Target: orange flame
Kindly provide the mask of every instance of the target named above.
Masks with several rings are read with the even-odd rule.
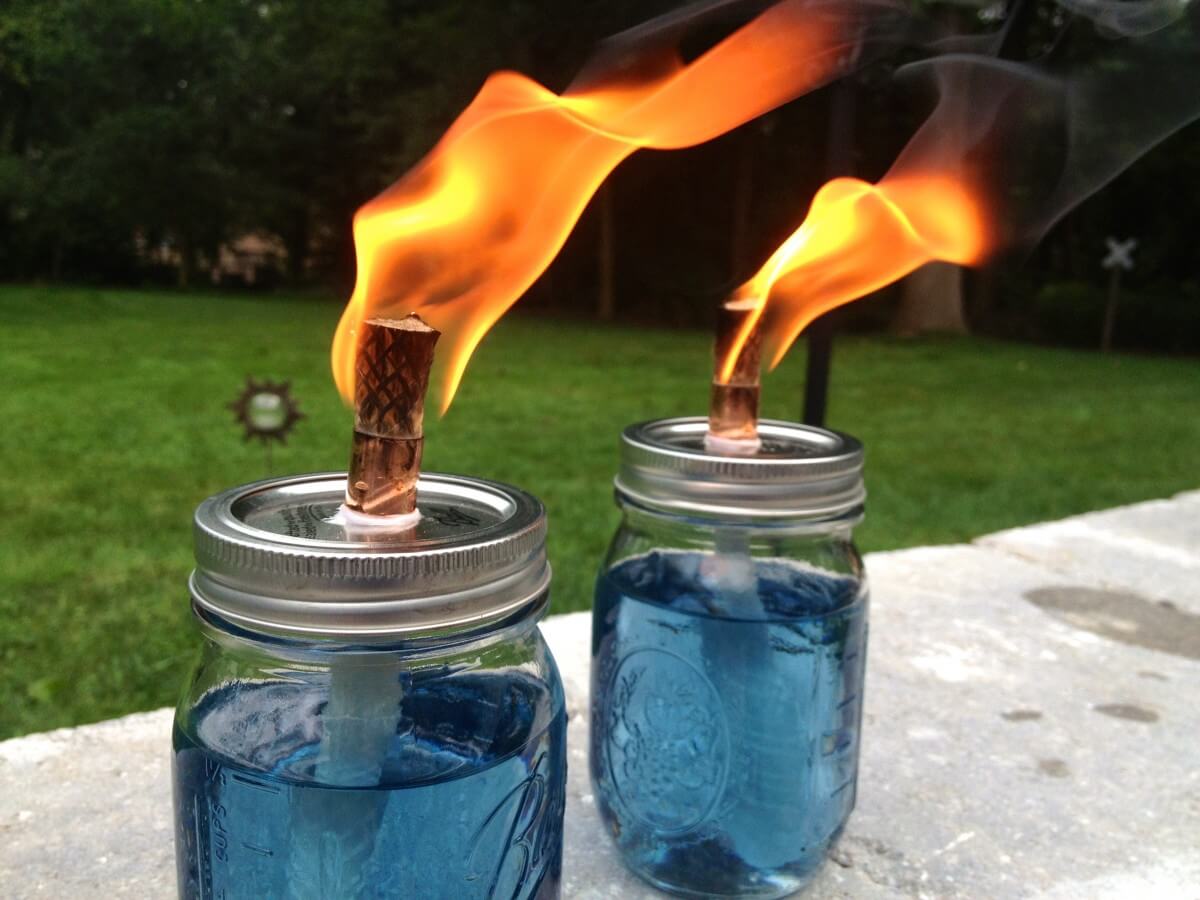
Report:
[[[678,148],[704,142],[828,81],[847,65],[861,25],[850,13],[851,4],[814,4],[790,0],[772,7],[686,65],[674,54],[668,59],[638,59],[641,76],[631,80],[629,59],[620,59],[621,70],[601,83],[594,78],[559,95],[512,71],[494,74],[430,154],[398,182],[358,211],[353,224],[359,276],[332,343],[332,368],[339,391],[348,403],[352,397],[356,330],[365,317],[417,313],[443,333],[441,410],[448,408],[475,347],[500,316],[514,304],[553,259],[595,190],[618,163],[639,147]]]
[[[985,252],[987,239],[981,214],[973,197],[957,180],[934,175],[887,178],[877,185],[851,178],[837,178],[825,184],[815,196],[805,219],[735,296],[757,301],[757,313],[747,320],[722,363],[720,380],[728,381],[747,338],[757,325],[762,329],[764,349],[774,369],[803,329],[821,314],[870,293],[935,260],[964,264],[977,262]]]

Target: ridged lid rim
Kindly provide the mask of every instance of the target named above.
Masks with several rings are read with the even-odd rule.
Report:
[[[196,510],[194,522],[196,568],[189,582],[195,604],[250,630],[282,634],[370,639],[467,627],[506,617],[545,594],[551,575],[545,552],[546,520],[543,505],[526,492],[497,482],[455,475],[423,474],[418,484],[419,507],[439,510],[468,509],[471,513],[436,537],[360,532],[348,526],[343,529],[352,537],[333,539],[267,530],[249,521],[258,508],[274,502],[272,510],[309,516],[302,528],[336,530],[322,514],[336,508],[345,492],[345,473],[324,473],[271,479],[227,490],[203,501]],[[489,521],[469,521],[484,514]]]
[[[764,445],[757,454],[746,456],[721,455],[703,448],[707,420],[700,417],[680,417],[642,422],[628,426],[622,433],[620,470],[614,482],[617,494],[652,510],[699,517],[744,520],[826,519],[860,512],[867,496],[863,480],[864,449],[854,436],[835,431],[778,420],[759,420],[759,433]]]

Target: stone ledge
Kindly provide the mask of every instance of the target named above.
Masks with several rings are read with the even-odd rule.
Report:
[[[1169,500],[1157,500],[1002,532],[980,538],[976,543],[1018,556],[1064,576],[1077,579],[1089,585],[1134,592],[1139,595],[1169,601],[1200,616],[1200,502],[1200,491],[1182,493]]]
[[[1200,878],[1200,750],[1200,708],[1193,689],[1200,679],[1200,636],[1193,560],[1200,559],[1200,492],[993,535],[971,545],[925,548],[871,555],[872,626],[858,807],[836,852],[806,897],[816,900],[839,898],[1047,898],[1057,900],[1195,897]],[[169,710],[0,742],[0,884],[5,898],[156,898],[173,896],[174,878],[168,778]],[[567,898],[638,900],[662,896],[624,872],[596,814],[586,767],[589,616],[576,614],[549,618],[543,627],[564,675],[569,707],[570,773],[563,894]]]

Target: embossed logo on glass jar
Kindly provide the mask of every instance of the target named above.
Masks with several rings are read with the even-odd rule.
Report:
[[[631,813],[656,828],[675,831],[693,828],[708,817],[723,793],[729,765],[729,739],[718,695],[702,672],[677,655],[658,649],[642,649],[629,653],[617,668],[609,688],[611,702],[607,746],[610,775],[617,792]]]
[[[540,884],[548,866],[552,863],[556,848],[555,835],[562,816],[565,798],[562,788],[551,776],[551,765],[547,753],[542,752],[536,760],[529,776],[506,795],[478,829],[471,842],[472,850],[467,863],[467,883],[486,879],[488,897],[514,899],[531,896],[528,891]],[[492,858],[498,849],[498,859]]]

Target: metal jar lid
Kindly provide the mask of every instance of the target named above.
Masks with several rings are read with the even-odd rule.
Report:
[[[656,420],[628,426],[622,434],[620,468],[614,484],[618,495],[651,510],[710,519],[750,521],[796,519],[824,519],[861,514],[866,494],[863,479],[863,447],[857,439],[838,432],[776,420],[760,420],[758,428],[762,444],[756,454],[745,456],[720,455],[704,448],[708,424],[705,418],[692,417]]]
[[[205,500],[196,510],[194,522],[196,568],[189,583],[195,604],[244,628],[258,632],[366,640],[461,629],[498,621],[545,597],[551,576],[545,553],[546,519],[541,503],[523,491],[494,482],[458,476],[422,474],[418,487],[420,520],[406,531],[366,529],[345,521],[340,512],[346,489],[346,475],[333,473],[273,479],[229,490]]]

